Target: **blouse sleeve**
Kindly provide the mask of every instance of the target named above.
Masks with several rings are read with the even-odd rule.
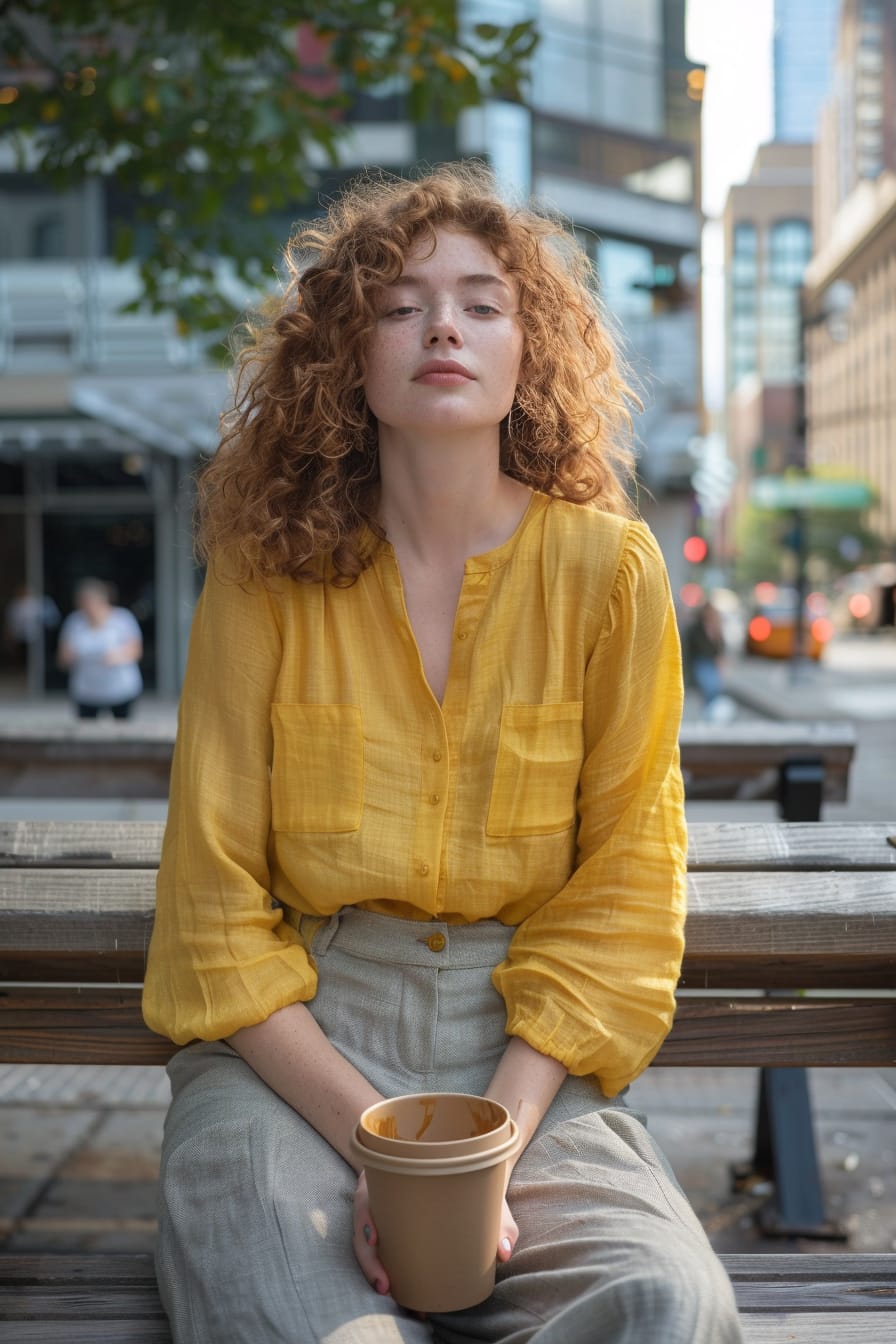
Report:
[[[580,780],[577,867],[565,887],[517,928],[505,961],[494,972],[494,982],[507,1004],[507,1031],[562,1062],[573,1075],[596,1074],[606,1096],[615,1096],[648,1065],[671,1027],[682,954],[686,898],[686,835],[678,737],[683,697],[679,640],[666,570],[656,542],[644,524],[631,523],[603,625],[586,671],[584,698],[585,756]]]
[[[211,566],[194,616],[173,761],[168,814],[157,885],[156,915],[144,983],[143,1014],[150,1028],[182,1045],[194,1039],[216,1040],[264,1019],[289,1003],[314,997],[317,976],[302,945],[272,903],[267,855],[270,825],[271,706],[281,659],[281,637],[276,604],[261,585],[228,582]]]

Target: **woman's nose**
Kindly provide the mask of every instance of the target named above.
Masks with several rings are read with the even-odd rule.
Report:
[[[425,340],[427,345],[433,345],[443,340],[454,347],[462,344],[462,337],[453,305],[446,302],[433,307],[430,313],[426,328]]]

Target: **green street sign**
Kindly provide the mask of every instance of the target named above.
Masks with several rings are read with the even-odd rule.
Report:
[[[871,488],[862,481],[854,480],[821,479],[809,477],[791,477],[765,476],[756,478],[751,487],[751,500],[758,507],[768,509],[864,509],[874,501]]]

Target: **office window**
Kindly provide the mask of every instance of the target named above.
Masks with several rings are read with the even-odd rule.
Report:
[[[797,287],[801,285],[806,266],[811,258],[812,244],[811,228],[807,221],[800,219],[779,220],[770,227],[768,242],[768,273],[773,284]]]

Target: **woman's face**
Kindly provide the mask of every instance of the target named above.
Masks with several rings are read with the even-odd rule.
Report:
[[[370,409],[382,428],[423,433],[496,429],[510,410],[519,377],[524,338],[518,315],[518,286],[485,242],[473,235],[450,229],[438,229],[435,250],[428,255],[431,244],[424,239],[410,251],[399,279],[378,294],[378,320],[368,343],[365,392]]]
[[[103,593],[92,588],[83,590],[78,596],[77,605],[80,610],[87,618],[90,623],[95,626],[103,624],[110,610],[110,605]]]

